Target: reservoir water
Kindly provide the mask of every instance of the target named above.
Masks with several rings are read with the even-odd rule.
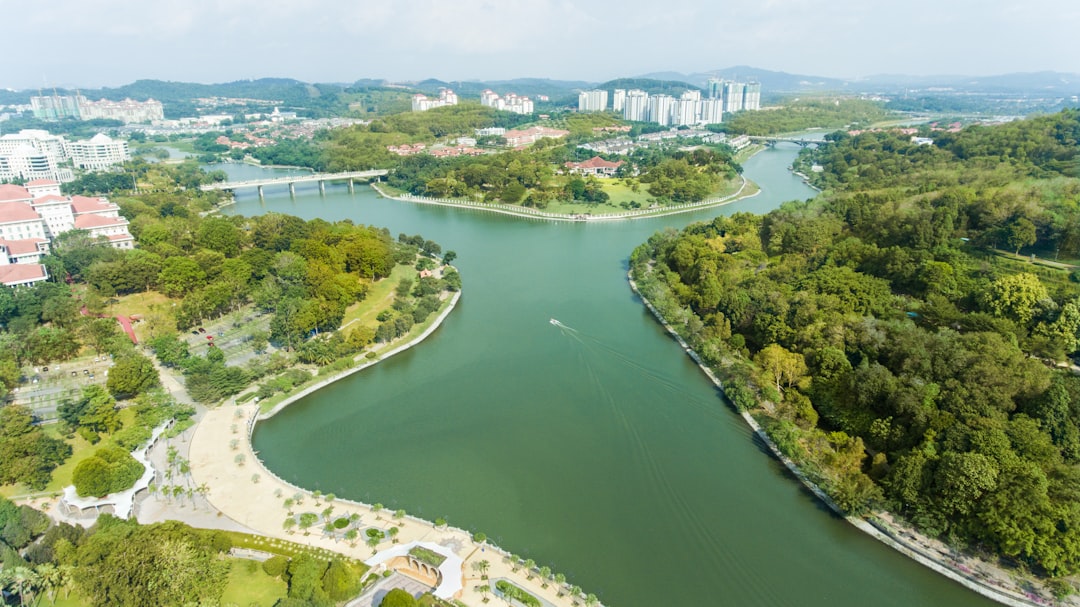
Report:
[[[502,547],[562,573],[612,607],[727,605],[745,607],[988,606],[993,604],[881,545],[830,513],[757,443],[741,419],[724,404],[709,381],[641,305],[625,282],[629,251],[659,230],[738,211],[765,212],[787,200],[808,198],[815,194],[787,170],[798,148],[783,143],[748,160],[745,174],[763,187],[760,196],[716,209],[656,219],[606,223],[554,223],[381,199],[366,187],[329,186],[323,197],[315,184],[299,186],[293,199],[285,188],[267,188],[264,202],[251,190],[240,191],[229,213],[251,215],[270,211],[389,227],[392,234],[419,234],[457,252],[464,285],[462,301],[441,328],[421,345],[305,398],[256,428],[254,445],[269,468],[297,485],[406,511],[486,534]],[[234,180],[267,174],[261,168],[225,165]]]

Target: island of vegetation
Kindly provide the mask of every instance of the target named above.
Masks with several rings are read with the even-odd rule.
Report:
[[[803,152],[800,162],[825,194],[810,202],[789,203],[763,217],[743,213],[655,235],[631,255],[632,276],[644,296],[721,380],[726,396],[738,410],[751,413],[781,450],[847,514],[876,518],[885,510],[925,535],[1018,573],[1029,572],[1041,578],[1058,598],[1073,592],[1080,558],[1080,378],[1071,357],[1080,347],[1080,113],[1070,112],[941,135],[930,145],[894,131],[830,135],[826,144]],[[1019,590],[1009,598],[1027,600]]]

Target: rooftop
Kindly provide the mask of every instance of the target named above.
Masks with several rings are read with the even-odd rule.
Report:
[[[27,189],[21,186],[9,184],[2,184],[0,187],[0,202],[15,201],[28,201],[32,199],[32,196]]]
[[[36,220],[40,220],[40,216],[30,205],[23,202],[0,202],[0,223],[4,223]]]
[[[44,266],[37,264],[11,264],[9,265],[0,266],[0,283],[7,285],[12,285],[46,279],[47,277]]]

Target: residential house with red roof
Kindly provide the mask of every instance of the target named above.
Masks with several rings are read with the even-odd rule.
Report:
[[[598,156],[594,157],[581,163],[571,162],[564,163],[566,168],[572,174],[588,176],[605,177],[611,177],[615,175],[617,171],[625,162],[621,160],[616,162],[607,161]]]

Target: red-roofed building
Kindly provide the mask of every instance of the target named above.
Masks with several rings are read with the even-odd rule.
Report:
[[[33,195],[24,187],[18,185],[8,184],[0,184],[0,202],[29,202],[33,199]]]
[[[14,264],[23,263],[38,263],[43,255],[49,253],[49,241],[42,238],[32,238],[21,240],[4,240],[0,239],[0,257],[6,259],[8,263]],[[0,264],[4,263],[3,259],[0,259]]]
[[[44,196],[61,196],[60,182],[50,179],[35,179],[27,183],[25,187],[35,200]]]
[[[621,160],[616,162],[612,162],[605,160],[598,156],[596,156],[588,160],[580,163],[570,162],[565,163],[565,166],[571,174],[590,175],[598,177],[609,177],[614,176],[619,167],[626,163]]]
[[[0,265],[0,284],[10,287],[26,286],[34,284],[48,279],[48,274],[44,266],[39,264],[11,264],[7,265]]]
[[[542,138],[563,138],[571,133],[566,130],[557,129],[546,127],[535,126],[522,130],[514,130],[506,131],[504,137],[509,147],[517,147],[530,145]]]
[[[24,202],[0,202],[0,239],[9,240],[21,240],[31,238],[47,238],[45,227],[40,215],[34,210],[32,206]]]
[[[42,195],[29,198],[29,189],[16,186],[0,186],[0,239],[11,241],[30,239],[51,239],[72,229],[86,229],[93,237],[106,236],[114,248],[134,248],[134,240],[129,233],[127,220],[120,216],[118,205],[109,202],[106,198],[81,196],[65,197],[58,194],[59,190],[56,183],[42,180],[31,187],[40,191]]]

